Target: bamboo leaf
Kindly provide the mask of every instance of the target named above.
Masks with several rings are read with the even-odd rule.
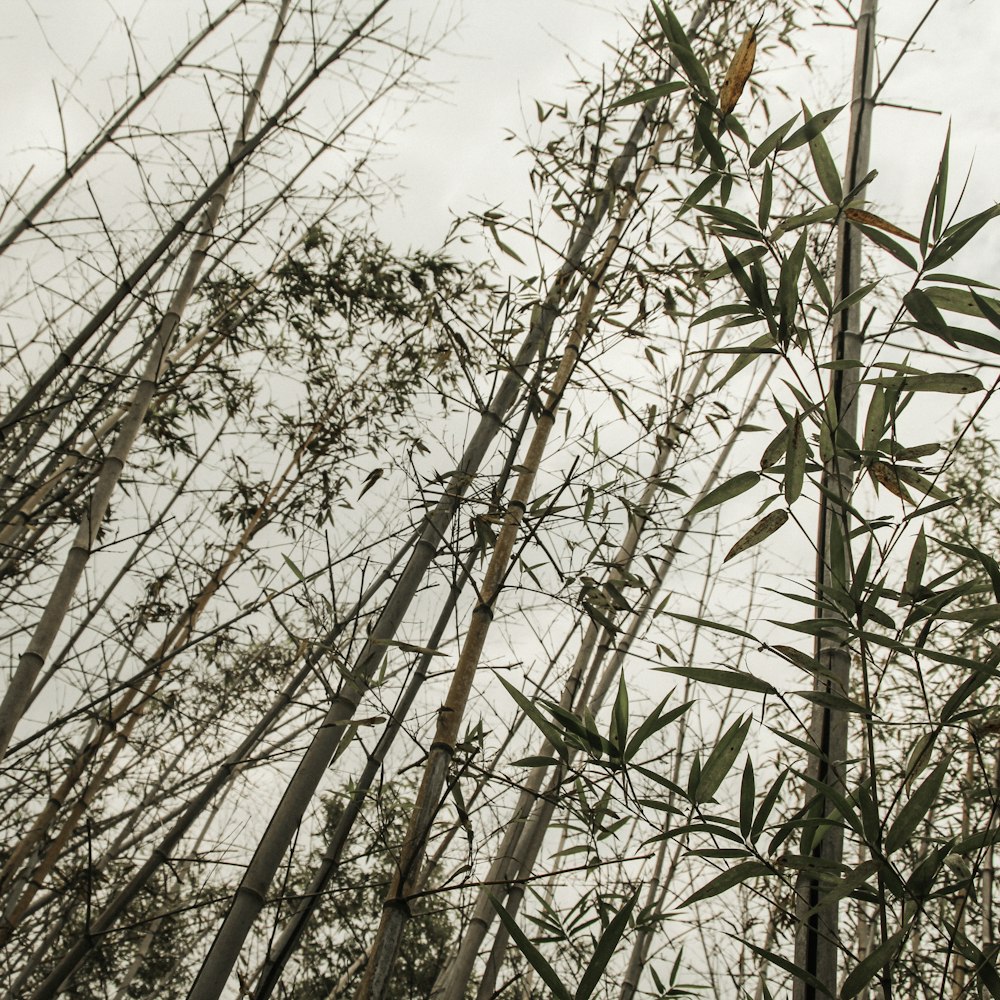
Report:
[[[730,479],[716,487],[699,499],[689,511],[687,516],[691,517],[713,507],[730,500],[753,488],[760,480],[760,476],[757,472],[746,471]]]
[[[745,765],[740,794],[740,831],[745,840],[749,837],[753,824],[756,788],[754,771],[752,762],[748,754]]]
[[[698,682],[717,685],[736,690],[744,690],[764,694],[777,694],[776,689],[767,682],[747,673],[732,670],[678,666],[654,668],[658,671],[684,677]]]
[[[571,996],[558,975],[524,933],[502,903],[491,893],[490,899],[501,921],[521,952],[558,1000],[571,1000]]]
[[[858,994],[889,962],[896,953],[903,938],[903,932],[899,931],[892,935],[877,948],[868,955],[849,973],[844,982],[841,992],[842,1000],[850,1000]]]
[[[654,711],[638,728],[630,739],[624,754],[626,761],[631,761],[641,748],[648,738],[680,717],[690,708],[693,702],[688,701],[663,715],[663,709],[667,703],[665,698]]]
[[[864,234],[866,238],[888,252],[896,259],[912,270],[916,272],[919,268],[915,257],[905,248],[883,232],[873,228],[855,223],[857,229]]]
[[[818,133],[809,141],[810,151],[817,177],[824,192],[831,203],[838,204],[843,200],[843,191],[840,173],[834,161],[824,136]],[[803,101],[803,112],[807,121],[810,117],[810,113]]]
[[[661,98],[686,89],[687,85],[684,81],[672,81],[639,91],[610,105],[609,110]]]
[[[786,454],[784,481],[784,494],[786,502],[790,505],[798,498],[801,493],[804,480],[805,464],[808,453],[808,447],[802,427],[802,418],[800,414],[795,419],[790,429]]]
[[[927,558],[927,548],[926,537],[922,526],[921,527],[910,553],[908,561],[904,587],[901,594],[913,600],[919,591]]]
[[[921,784],[899,811],[896,819],[887,832],[884,842],[885,854],[890,855],[905,845],[918,827],[935,801],[947,772],[951,759],[949,755],[941,761]]]
[[[789,151],[809,142],[824,131],[840,113],[844,106],[839,106],[817,114],[809,119],[786,140],[781,143],[779,148],[783,151]]]
[[[592,957],[583,974],[574,996],[574,1000],[587,1000],[592,995],[609,964],[626,928],[639,896],[638,889],[622,909],[611,921],[598,942]]]
[[[768,136],[755,150],[751,156],[749,162],[750,167],[753,168],[757,166],[776,150],[792,126],[799,117],[798,112],[786,122]]]
[[[688,906],[721,893],[752,878],[773,873],[769,866],[759,861],[748,861],[737,865],[730,869],[721,873],[687,898],[681,905]]]
[[[747,737],[753,717],[749,716],[745,719],[740,719],[729,728],[712,751],[702,767],[692,794],[695,802],[702,803],[711,800],[731,769]]]
[[[771,512],[759,521],[734,544],[724,558],[723,562],[727,562],[731,559],[763,541],[775,533],[787,522],[789,515],[787,510],[782,509]]]
[[[759,947],[750,942],[741,942],[759,957],[781,969],[792,976],[806,983],[823,996],[834,998],[834,994],[826,987],[824,983],[811,973],[778,954]]]

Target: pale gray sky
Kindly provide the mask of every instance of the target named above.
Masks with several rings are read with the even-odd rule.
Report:
[[[481,199],[525,206],[528,194],[526,161],[514,157],[518,145],[502,141],[506,129],[522,132],[523,115],[533,117],[533,99],[558,98],[578,67],[600,60],[608,43],[630,31],[621,13],[635,7],[610,0],[470,0],[454,6],[431,0],[400,6],[395,16],[417,19],[435,9],[460,11],[462,21],[426,72],[447,87],[441,98],[423,100],[408,118],[405,130],[393,136],[396,157],[390,169],[401,174],[400,207],[388,206],[384,217],[386,234],[432,243],[446,228],[449,210],[465,211]],[[0,149],[5,153],[0,177],[8,187],[34,162],[33,180],[39,182],[58,166],[58,155],[43,156],[38,148],[60,142],[52,79],[101,118],[122,86],[105,80],[128,67],[131,56],[117,17],[134,22],[142,58],[156,67],[187,38],[189,25],[198,21],[203,3],[172,0],[6,0],[0,39],[0,86],[5,97]],[[998,197],[995,165],[1000,157],[1000,111],[992,83],[1000,50],[1000,5],[977,0],[939,0],[914,51],[901,65],[885,94],[886,100],[945,112],[939,116],[885,108],[878,113],[874,157],[881,174],[871,194],[904,224],[917,221],[950,116],[954,124],[953,148],[956,179],[975,158],[969,193],[970,212]],[[801,95],[815,108],[844,100],[850,41],[847,31],[816,26],[804,33],[805,51],[819,52],[812,77],[782,54],[779,66],[758,62],[757,72],[774,77],[796,101]],[[881,65],[886,67],[927,6],[910,0],[885,0],[879,14],[880,33],[889,37],[881,51]],[[86,118],[67,109],[69,144],[73,150],[86,138]],[[830,131],[835,146],[846,122]],[[775,118],[782,110],[775,99]]]

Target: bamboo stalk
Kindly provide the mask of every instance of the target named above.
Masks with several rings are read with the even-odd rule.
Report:
[[[219,193],[230,188],[236,175],[247,160],[281,124],[288,113],[322,74],[345,54],[361,37],[390,0],[378,0],[367,14],[327,56],[313,64],[299,84],[290,90],[252,136],[243,135],[238,149],[232,152],[223,168],[174,222],[142,260],[129,274],[74,338],[61,349],[57,357],[44,372],[37,376],[20,400],[0,421],[0,433],[5,433],[30,415],[54,380],[71,364],[78,353],[104,325],[121,303],[131,295],[138,284],[203,210],[209,214],[219,202]]]
[[[214,18],[209,18],[203,28],[193,36],[174,58],[146,86],[140,86],[138,93],[119,110],[103,128],[65,168],[63,172],[36,200],[20,219],[0,240],[0,255],[4,254],[19,237],[34,226],[37,219],[65,186],[74,178],[100,150],[112,142],[118,129],[167,81],[181,68],[197,47],[217,29],[237,10],[245,4],[245,0],[233,0],[230,4]]]
[[[837,993],[839,948],[839,901],[824,903],[821,881],[804,870],[797,881],[795,964],[810,973],[831,996]],[[875,56],[876,0],[863,0],[856,24],[856,44],[850,129],[844,191],[853,191],[869,171]],[[846,507],[833,503],[831,495],[848,502],[858,461],[836,446],[836,456],[823,469],[818,532],[817,596],[822,600],[828,585],[832,584],[831,566],[851,566],[850,535],[846,522]],[[811,713],[810,736],[819,752],[809,757],[807,772],[815,781],[843,785],[842,763],[848,758],[848,714],[816,703]],[[842,431],[850,441],[857,438],[858,413],[857,400],[860,367],[845,366],[831,372],[832,440],[836,443]],[[851,658],[846,638],[818,638],[816,656],[827,673],[825,679],[817,675],[817,689],[840,696],[849,696]],[[840,224],[836,270],[836,299],[842,300],[861,285],[861,239],[846,220]],[[834,361],[860,361],[861,352],[861,308],[859,303],[837,314],[832,353]],[[833,822],[812,851],[824,867],[837,866],[843,858],[843,827]],[[811,982],[795,979],[792,1000],[818,1000],[819,990]],[[833,530],[844,521],[839,532]]]
[[[289,918],[263,964],[252,1000],[265,1000],[270,997],[279,980],[283,970],[298,944],[327,885],[339,866],[342,851],[349,841],[351,832],[375,780],[381,772],[386,758],[424,682],[434,653],[420,655],[412,675],[394,708],[379,740],[369,755],[365,766],[328,842],[325,852],[302,901]],[[470,552],[452,584],[433,631],[426,644],[431,651],[438,648],[479,554],[475,546]]]
[[[521,391],[528,368],[550,338],[552,327],[573,287],[593,238],[638,151],[639,145],[650,124],[655,104],[646,105],[622,150],[609,169],[603,192],[573,235],[563,261],[543,301],[537,306],[525,339],[467,445],[456,473],[451,477],[440,500],[425,517],[417,543],[357,660],[288,784],[249,865],[190,996],[202,1000],[219,997],[241,947],[266,897],[266,892],[293,837],[294,832],[381,661],[443,539],[467,489]]]
[[[536,804],[530,820],[519,827],[520,833],[511,857],[515,864],[505,908],[511,916],[515,915],[523,897],[525,880],[532,872],[559,799],[560,789],[570,765],[562,763],[555,768],[549,785]],[[636,611],[632,614],[629,628],[605,667],[595,688],[586,705],[592,715],[596,715],[623,668],[629,652],[651,610],[693,523],[693,518],[684,517],[654,574],[654,581]],[[776,357],[768,367],[756,390],[747,403],[733,432],[720,452],[699,493],[699,498],[707,495],[715,485],[739,437],[739,430],[751,417],[778,362]],[[595,666],[605,663],[614,635],[607,629],[595,656]],[[461,1000],[463,983],[456,975],[449,983],[449,991],[443,1000]],[[468,982],[476,955],[470,947],[463,956],[462,970]],[[501,945],[495,952],[497,966],[506,937],[505,928],[497,932]],[[577,754],[570,750],[570,764]],[[487,898],[484,903],[492,907]]]
[[[231,171],[208,202],[200,227],[200,235],[169,306],[158,324],[156,336],[141,378],[113,446],[102,464],[90,502],[27,650],[22,654],[0,706],[0,761],[6,752],[16,726],[24,713],[31,691],[66,616],[127,459],[151,404],[158,383],[163,374],[173,336],[180,323],[203,263],[212,245],[214,230],[233,179]],[[230,156],[230,163],[240,158],[285,23],[291,0],[282,0],[272,35],[248,100]]]

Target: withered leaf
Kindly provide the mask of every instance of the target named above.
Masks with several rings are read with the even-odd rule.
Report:
[[[883,462],[877,461],[872,463],[869,470],[872,477],[892,493],[907,502],[914,503],[913,498],[898,477],[894,469]]]
[[[845,217],[852,222],[881,230],[895,236],[919,244],[919,239],[884,219],[872,213],[857,208],[849,208],[844,211]]]
[[[756,27],[751,27],[745,35],[729,66],[724,82],[720,91],[720,111],[723,117],[731,113],[736,106],[753,69],[757,45],[756,38]]]
[[[787,510],[782,509],[771,512],[759,521],[734,544],[725,557],[724,563],[769,537],[782,527],[789,517]]]

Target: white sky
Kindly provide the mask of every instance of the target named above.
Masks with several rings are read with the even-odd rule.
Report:
[[[393,140],[396,155],[390,169],[403,177],[399,206],[386,206],[384,231],[403,240],[432,244],[445,231],[450,211],[460,212],[487,202],[527,203],[526,160],[514,157],[518,144],[502,141],[508,128],[523,134],[523,122],[534,118],[533,99],[558,99],[578,69],[601,59],[609,42],[630,32],[620,13],[635,7],[606,0],[468,0],[457,7],[462,23],[427,69],[430,78],[447,85],[442,98],[423,100]],[[885,96],[887,100],[945,112],[941,117],[887,108],[877,113],[874,161],[881,173],[872,193],[884,210],[905,224],[917,221],[933,174],[949,115],[953,120],[954,176],[975,160],[968,210],[982,208],[998,196],[995,165],[1000,159],[1000,108],[995,96],[995,63],[1000,54],[1000,4],[986,0],[940,0],[924,29],[916,51],[903,62]],[[0,177],[9,187],[30,163],[37,164],[31,179],[39,183],[57,167],[58,157],[45,157],[38,148],[60,142],[52,79],[71,89],[101,119],[112,105],[105,76],[122,72],[130,58],[117,18],[136,19],[138,40],[152,67],[186,40],[188,24],[197,22],[202,3],[167,0],[5,0],[0,33],[0,90],[4,95]],[[815,26],[805,34],[806,50],[820,53],[810,78],[782,54],[780,66],[758,62],[756,73],[773,77],[796,99],[803,95],[814,109],[844,100],[848,77],[849,33]],[[885,68],[926,7],[911,0],[884,0],[879,15],[880,33],[890,36],[880,53]],[[86,122],[67,113],[71,149],[86,138]],[[449,5],[420,0],[396,8],[398,17]],[[830,131],[834,146],[846,123]]]

